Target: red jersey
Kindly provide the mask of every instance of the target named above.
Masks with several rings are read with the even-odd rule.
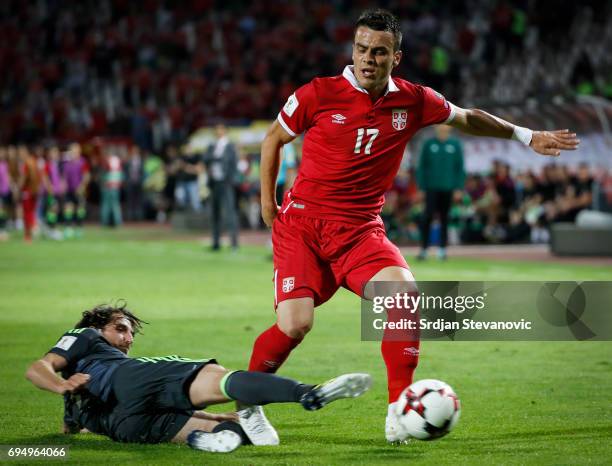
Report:
[[[384,203],[384,194],[391,186],[399,168],[406,144],[419,129],[426,126],[450,121],[453,116],[452,108],[442,95],[429,88],[396,78],[389,79],[387,92],[373,103],[367,91],[360,87],[352,71],[352,67],[347,66],[342,75],[328,78],[316,78],[300,88],[290,97],[278,116],[279,123],[292,136],[305,132],[301,165],[296,179],[284,203],[283,212],[358,223],[376,219]]]
[[[42,184],[43,180],[43,172],[39,166],[37,158],[32,157],[28,157],[24,162],[21,168],[23,179],[21,189],[22,195],[24,198],[28,198],[33,195],[37,195]]]

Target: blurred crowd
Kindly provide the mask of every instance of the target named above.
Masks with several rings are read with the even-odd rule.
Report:
[[[6,239],[8,230],[23,230],[27,241],[37,234],[56,240],[81,236],[83,221],[98,221],[109,227],[120,226],[125,220],[166,222],[175,212],[192,212],[194,216],[210,214],[214,182],[213,170],[206,153],[187,153],[183,147],[170,144],[159,154],[143,150],[120,140],[101,144],[95,141],[84,146],[74,142],[68,145],[0,146],[0,239]],[[573,170],[564,164],[550,163],[539,172],[514,170],[505,161],[495,161],[488,174],[466,174],[460,188],[453,190],[449,212],[448,235],[450,244],[482,243],[548,242],[550,225],[556,222],[573,222],[580,211],[592,208],[596,190],[611,190],[612,177],[601,172],[597,178],[587,164],[582,164]],[[414,160],[401,168],[392,188],[386,195],[386,202],[382,215],[391,239],[398,243],[419,242],[425,206],[425,193],[419,189]],[[263,225],[260,217],[259,154],[238,149],[236,158],[232,159],[231,176],[226,185],[232,190],[229,202],[234,206],[239,228],[262,229]],[[290,144],[285,150],[279,180],[278,199],[291,186],[299,164],[299,152]],[[440,227],[435,225],[430,234],[432,243],[439,241]],[[207,154],[212,154],[216,146],[212,145]]]
[[[552,163],[547,165],[538,173],[531,171],[513,171],[510,165],[503,161],[495,161],[487,174],[467,174],[463,188],[454,190],[452,194],[449,213],[448,234],[450,244],[488,243],[547,243],[549,239],[549,227],[556,222],[574,222],[580,211],[592,208],[596,183],[609,183],[610,178],[595,180],[589,165],[581,164],[574,170],[563,164]],[[425,209],[424,193],[418,189],[418,184],[414,182],[415,174],[413,169],[403,169],[397,178],[392,190],[386,195],[387,201],[382,215],[390,236],[395,242],[420,241],[420,228]],[[441,233],[438,225],[431,233],[431,243],[439,243]]]
[[[175,212],[187,212],[212,218],[216,216],[216,226],[235,215],[235,224],[232,228],[237,240],[237,231],[240,226],[255,229],[263,227],[260,215],[259,166],[259,152],[237,151],[225,135],[225,126],[217,125],[217,141],[206,151],[197,154],[187,151],[185,146],[169,144],[159,153],[144,150],[124,139],[108,140],[94,139],[83,145],[73,142],[67,145],[49,144],[0,146],[0,240],[6,240],[10,231],[22,231],[27,242],[38,236],[56,240],[68,239],[83,236],[83,222],[99,222],[104,226],[117,227],[126,221],[132,222],[151,221],[166,223]],[[286,181],[288,187],[295,174],[295,155],[287,155],[279,179],[279,197]]]
[[[210,203],[213,216],[235,204],[238,226],[262,228],[259,209],[259,154],[237,150],[230,167],[218,165],[226,144],[219,141],[202,154],[184,152],[183,144],[196,129],[222,122],[240,125],[256,119],[273,119],[289,94],[315,76],[336,75],[350,61],[354,20],[370,3],[344,0],[281,1],[149,0],[84,0],[77,2],[50,0],[9,0],[0,2],[0,68],[0,239],[11,229],[23,230],[27,240],[37,233],[56,239],[80,236],[83,220],[95,220],[112,227],[127,221],[156,220],[164,223],[173,211],[200,211]],[[605,0],[537,0],[470,0],[459,2],[400,0],[382,0],[374,5],[390,9],[400,17],[404,34],[403,59],[395,75],[434,87],[462,106],[521,103],[532,97],[550,100],[556,95],[596,95],[612,99],[612,4]],[[486,174],[470,174],[452,194],[450,242],[489,241],[493,242],[546,241],[550,223],[573,219],[579,210],[589,207],[593,197],[593,176],[586,165],[573,171],[562,165],[550,165],[540,173],[514,171],[501,160]],[[418,239],[425,195],[418,190],[413,167],[400,171],[383,213],[391,237],[399,241]],[[278,195],[292,183],[299,160],[294,146],[288,146],[281,169]],[[233,186],[229,192],[218,180]]]
[[[7,229],[23,230],[25,241],[31,241],[33,236],[39,233],[42,218],[48,238],[59,239],[65,237],[80,236],[82,224],[86,214],[86,190],[89,179],[89,165],[83,157],[78,143],[73,143],[62,153],[58,146],[42,147],[44,146],[29,147],[25,145],[13,146],[0,146],[0,239],[4,240],[8,238]],[[60,221],[65,230],[59,231]]]
[[[273,119],[289,94],[315,76],[337,74],[350,62],[353,20],[369,3],[343,0],[292,2],[189,0],[178,2],[159,0],[85,0],[74,2],[47,0],[9,0],[0,2],[0,69],[0,144],[34,143],[47,137],[60,141],[84,141],[95,136],[128,137],[143,150],[160,152],[170,143],[177,143],[198,128],[222,120],[236,125],[250,119]],[[375,5],[391,9],[402,19],[404,57],[396,75],[432,86],[460,105],[524,101],[528,97],[580,93],[612,97],[612,55],[608,53],[612,35],[611,4],[605,0],[568,1],[474,0],[459,2],[400,0],[383,0]]]

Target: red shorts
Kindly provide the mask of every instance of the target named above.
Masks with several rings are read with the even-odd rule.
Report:
[[[361,296],[366,283],[380,270],[389,266],[409,267],[397,247],[387,239],[382,220],[376,220],[362,224],[354,224],[305,216],[293,215],[279,213],[273,223],[272,232],[274,268],[275,307],[284,300],[307,297],[313,298],[315,306],[323,304],[342,286]]]

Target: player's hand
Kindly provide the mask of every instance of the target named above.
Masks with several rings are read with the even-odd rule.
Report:
[[[78,424],[68,424],[64,422],[62,430],[64,434],[68,434],[71,435],[79,433],[80,429],[80,428]]]
[[[278,206],[275,202],[271,204],[262,204],[262,210],[261,214],[265,224],[271,228],[274,220],[278,214],[280,210],[280,206]]]
[[[69,378],[63,381],[61,385],[61,395],[67,392],[72,393],[78,392],[79,390],[83,389],[88,382],[91,377],[87,374],[79,373],[75,373]]]
[[[576,150],[580,142],[575,133],[571,133],[567,128],[563,130],[549,131],[533,131],[532,139],[530,146],[534,151],[540,154],[550,156],[559,156],[561,150]]]

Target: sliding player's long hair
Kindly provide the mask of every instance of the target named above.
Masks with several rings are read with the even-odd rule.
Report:
[[[123,300],[119,300],[114,304],[100,304],[89,310],[82,312],[82,318],[75,326],[75,328],[88,328],[92,327],[97,329],[101,329],[119,317],[125,317],[130,321],[134,334],[141,333],[142,324],[149,324],[134,315],[131,311],[127,309],[127,302]]]

